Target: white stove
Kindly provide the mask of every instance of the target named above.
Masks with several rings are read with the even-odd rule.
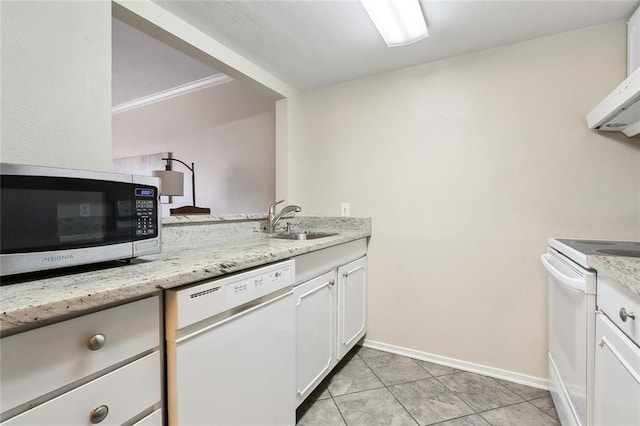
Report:
[[[640,257],[640,242],[569,239],[557,239],[549,238],[547,252],[540,258],[548,273],[548,364],[549,386],[558,414],[563,425],[593,426],[594,408],[595,327],[596,307],[597,272],[588,266],[587,257],[591,255],[610,256],[627,256]]]
[[[632,241],[616,241],[576,239],[559,239],[549,238],[548,245],[561,253],[573,261],[585,268],[589,268],[586,261],[586,257],[590,255],[609,256],[619,256],[640,257],[640,242]]]

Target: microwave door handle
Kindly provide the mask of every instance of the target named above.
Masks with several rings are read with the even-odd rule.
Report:
[[[550,256],[549,254],[543,254],[541,257],[541,261],[546,270],[563,284],[573,289],[584,292],[586,283],[584,279],[579,279],[570,277],[564,274],[556,268],[547,260]]]

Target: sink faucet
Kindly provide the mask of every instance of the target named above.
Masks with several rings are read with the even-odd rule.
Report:
[[[276,205],[284,202],[286,200],[281,200],[276,202],[269,207],[267,219],[266,231],[269,235],[275,233],[275,229],[278,222],[285,214],[292,212],[299,212],[303,209],[299,206],[295,205],[290,205],[283,207],[279,213],[276,213]]]

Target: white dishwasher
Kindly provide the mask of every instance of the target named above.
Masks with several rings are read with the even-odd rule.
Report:
[[[168,403],[169,425],[295,425],[295,311],[292,287],[295,280],[295,262],[290,260],[226,277],[166,292],[166,319]]]

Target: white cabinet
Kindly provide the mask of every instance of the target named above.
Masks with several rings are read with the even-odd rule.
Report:
[[[622,425],[640,425],[640,348],[623,335],[605,315],[600,313],[596,320],[596,335],[595,396],[595,425],[599,426]]]
[[[337,362],[335,346],[337,341],[336,336],[336,271],[329,271],[294,288],[294,296],[296,303],[296,394],[298,403],[302,402],[309,394],[335,366]]]
[[[594,411],[594,425],[599,426],[622,425],[640,425],[640,314],[640,296],[633,294],[606,276],[598,280],[598,303],[599,311],[596,318],[595,392]]]
[[[338,268],[338,316],[337,320],[338,324],[338,359],[340,359],[364,336],[366,329],[366,275],[367,259],[366,256]]]
[[[2,377],[0,388],[3,425],[72,424],[90,424],[92,417],[94,422],[103,417],[105,424],[119,424],[139,418],[162,406],[162,358],[159,351],[161,339],[161,316],[159,295],[2,338],[0,342],[0,373]]]
[[[366,240],[363,239],[296,257],[296,285],[293,290],[296,301],[296,397],[298,406],[331,371],[339,361],[366,333]]]
[[[3,426],[60,425],[79,425],[92,423],[96,424],[103,421],[107,424],[122,424],[137,415],[142,411],[158,402],[160,397],[161,382],[159,373],[160,357],[158,351],[115,370],[88,383],[33,408],[2,423]]]

